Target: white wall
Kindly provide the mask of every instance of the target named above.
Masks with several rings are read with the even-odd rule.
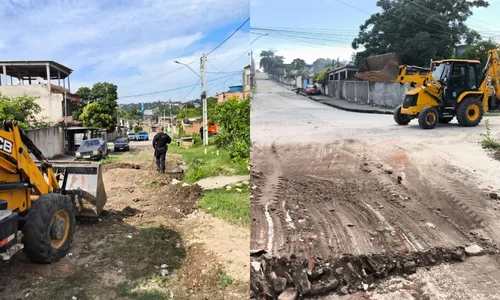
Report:
[[[30,85],[1,86],[0,86],[0,93],[6,96],[13,97],[17,97],[25,95],[39,97],[36,101],[38,102],[42,109],[41,113],[37,117],[41,119],[43,117],[48,117],[50,121],[57,122],[62,116],[62,110],[63,94],[50,94],[46,85],[36,84]]]
[[[64,146],[63,133],[62,128],[58,126],[52,127],[26,131],[27,136],[32,140],[35,145],[42,153],[47,159],[50,159],[60,155],[64,155]]]

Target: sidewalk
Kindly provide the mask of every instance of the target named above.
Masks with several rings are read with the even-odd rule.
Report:
[[[338,109],[354,112],[364,113],[385,114],[393,114],[393,109],[386,108],[373,106],[364,104],[361,104],[349,101],[322,95],[318,95],[316,96],[309,96],[309,98],[320,103],[334,107]]]

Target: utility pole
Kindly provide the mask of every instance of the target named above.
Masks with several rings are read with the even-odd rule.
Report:
[[[206,57],[204,52],[200,60],[201,82],[201,95],[203,114],[203,143],[206,147],[208,144],[208,132],[207,111],[207,105],[205,85],[206,77],[205,68],[206,70]]]
[[[169,99],[170,107],[170,127],[173,135],[173,124],[172,109],[172,103],[171,99]]]

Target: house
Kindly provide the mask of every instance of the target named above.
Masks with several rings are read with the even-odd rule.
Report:
[[[201,127],[203,127],[203,122],[202,117],[194,117],[196,118],[191,118],[183,119],[182,122],[182,127],[185,134],[199,134],[200,132]]]
[[[345,80],[350,81],[361,80],[354,75],[358,72],[356,71],[359,69],[354,66],[342,66],[344,67],[337,68],[328,72],[328,81],[336,81]]]
[[[465,51],[467,47],[467,45],[457,45],[455,48],[456,53],[456,57],[461,57],[462,55]]]
[[[38,119],[56,123],[73,121],[70,117],[80,101],[80,98],[70,92],[70,79],[71,69],[61,64],[54,61],[0,61],[0,93],[6,96],[13,97],[17,97],[25,95],[38,97],[37,102],[41,107],[42,111],[35,117]]]
[[[251,90],[249,90],[244,93],[243,91],[243,87],[242,85],[238,85],[236,86],[231,86],[228,91],[217,94],[216,95],[218,103],[222,103],[226,101],[229,97],[233,97],[235,96],[239,98],[239,99],[243,99],[245,95],[249,95],[250,91]]]

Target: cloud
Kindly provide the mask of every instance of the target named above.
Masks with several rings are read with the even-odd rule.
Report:
[[[77,86],[90,85],[97,81],[111,81],[119,85],[119,95],[145,93],[193,83],[193,74],[187,69],[135,87],[128,90],[120,88],[138,81],[146,81],[179,66],[172,62],[177,59],[198,59],[203,51],[208,52],[225,38],[223,36],[209,37],[209,31],[242,21],[249,15],[249,0],[236,0],[229,3],[224,0],[193,0],[181,1],[147,0],[142,1],[128,0],[51,0],[29,1],[12,0],[2,2],[0,9],[0,35],[5,46],[2,52],[2,60],[54,60],[66,65],[74,70],[71,80],[72,91],[76,91]],[[223,68],[228,60],[235,59],[248,47],[249,34],[240,34],[234,36],[222,47],[212,54],[213,63],[219,68]],[[233,66],[241,69],[246,62],[240,58]],[[170,93],[157,95],[153,98],[179,95]],[[225,58],[215,59],[220,54],[227,55]],[[147,97],[126,100],[148,100]]]

